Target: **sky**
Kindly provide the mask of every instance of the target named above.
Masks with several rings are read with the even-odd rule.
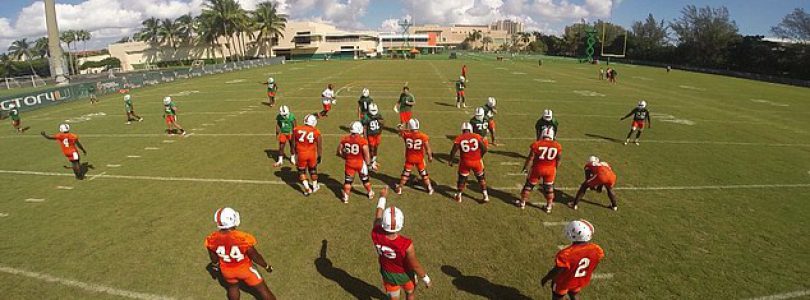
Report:
[[[327,22],[345,30],[369,30],[398,31],[396,21],[408,15],[418,24],[486,24],[499,19],[511,19],[524,21],[527,30],[535,30],[550,34],[559,34],[565,26],[583,19],[590,21],[599,19],[611,21],[627,28],[636,20],[641,20],[651,13],[658,19],[670,21],[678,17],[682,8],[688,4],[717,7],[726,6],[739,28],[741,34],[770,36],[769,30],[796,7],[810,11],[810,0],[787,0],[765,1],[741,0],[702,0],[684,1],[662,0],[272,0],[278,3],[281,10],[295,20],[310,20]],[[187,13],[199,14],[204,0],[57,0],[57,14],[60,30],[81,29],[89,30],[94,38],[86,44],[88,49],[98,49],[137,31],[141,21],[149,17],[174,18]],[[4,52],[13,40],[21,38],[34,39],[45,35],[44,6],[43,1],[19,0],[0,0],[0,52]],[[245,9],[251,9],[262,0],[237,0]]]

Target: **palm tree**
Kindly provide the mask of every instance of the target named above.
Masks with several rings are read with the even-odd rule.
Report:
[[[11,56],[18,60],[25,59],[28,63],[31,70],[32,75],[36,75],[36,73],[31,62],[33,55],[33,49],[31,43],[25,38],[15,41],[9,46],[8,51],[10,52]]]
[[[152,18],[147,19],[142,22],[142,27],[136,35],[137,36],[136,40],[146,42],[152,44],[157,44],[159,38],[160,26],[160,20],[156,18],[152,17]]]
[[[473,32],[469,33],[466,39],[470,41],[473,45],[473,49],[477,41],[482,38],[482,32],[479,30],[474,30]]]
[[[517,34],[519,34],[521,42],[523,42],[526,46],[531,41],[532,35],[531,33],[527,32],[521,32]]]
[[[493,43],[494,42],[492,38],[490,36],[486,36],[482,38],[482,42],[484,46],[484,50],[487,51],[488,51],[488,45]]]
[[[203,14],[195,17],[195,22],[197,25],[197,31],[198,33],[195,39],[196,44],[201,46],[204,45],[210,47],[206,54],[210,60],[212,53],[216,58],[216,49],[222,50],[218,42],[219,37],[221,34],[221,27],[217,26],[213,17],[209,14]]]
[[[17,70],[15,65],[11,58],[7,53],[2,53],[4,54],[0,54],[0,75],[2,75],[2,77],[12,77],[12,76],[15,72]]]
[[[221,34],[225,36],[226,40],[226,46],[230,56],[234,55],[231,47],[233,44],[233,35],[237,27],[239,16],[244,13],[238,3],[234,0],[207,0],[203,5],[204,8],[202,12],[203,15],[207,15],[216,26],[222,28]]]
[[[39,37],[35,42],[35,44],[33,53],[41,58],[46,58],[44,57],[50,56],[49,47],[49,41],[47,37]]]
[[[283,32],[286,29],[287,15],[278,13],[277,6],[273,2],[267,1],[258,4],[255,11],[252,14],[253,20],[256,24],[256,28],[258,31],[257,42],[261,43],[264,45],[266,53],[266,57],[272,56],[272,46],[276,45],[278,37],[284,37]]]
[[[71,48],[71,44],[77,41],[76,31],[70,30],[60,33],[60,38],[61,42],[67,43],[68,52],[67,50],[69,74],[76,74],[75,66],[74,62],[72,58]]]
[[[85,30],[80,30],[76,32],[77,38],[77,40],[82,42],[83,44],[83,51],[86,51],[86,42],[90,40],[92,38],[92,34],[89,31]]]
[[[187,14],[179,17],[175,20],[179,27],[179,38],[187,44],[191,44],[191,43],[195,37],[195,34],[197,30],[197,22],[191,14]]]
[[[159,40],[160,44],[166,44],[175,50],[177,49],[175,41],[181,36],[182,32],[180,24],[168,18],[161,21],[158,31]]]

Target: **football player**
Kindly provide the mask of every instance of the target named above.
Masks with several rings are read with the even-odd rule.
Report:
[[[552,281],[552,300],[558,300],[563,299],[566,295],[572,300],[578,300],[577,296],[581,290],[589,284],[593,273],[599,263],[605,256],[602,248],[595,243],[590,242],[594,232],[594,227],[587,221],[583,219],[570,222],[564,229],[564,234],[573,244],[561,250],[556,254],[554,267],[541,279],[541,285],[545,286],[547,282]]]
[[[135,113],[131,95],[129,94],[125,94],[123,98],[124,98],[125,109],[127,117],[127,121],[126,123],[127,125],[131,124],[132,121],[136,121],[140,122],[143,121],[143,118],[139,116]]]
[[[548,128],[552,129],[554,133],[554,139],[556,139],[556,135],[558,131],[558,123],[557,119],[553,117],[553,111],[549,109],[545,109],[540,119],[536,122],[535,127],[536,135],[536,139],[541,139],[541,135],[543,131]]]
[[[280,106],[278,114],[276,118],[276,127],[275,132],[279,144],[278,151],[278,159],[274,166],[277,167],[282,166],[284,154],[286,143],[292,139],[293,128],[297,127],[297,121],[294,114],[290,110],[288,106]],[[292,144],[290,148],[291,156],[293,152]]]
[[[485,105],[481,107],[484,110],[485,116],[488,121],[488,129],[490,133],[491,139],[491,143],[494,147],[496,145],[495,134],[495,115],[497,114],[496,105],[496,99],[493,97],[488,97],[487,102]]]
[[[404,130],[400,131],[400,135],[405,143],[405,153],[406,159],[400,181],[395,187],[395,191],[398,195],[402,193],[402,188],[409,179],[414,166],[417,169],[429,194],[432,195],[434,191],[427,172],[424,158],[427,153],[428,162],[433,162],[433,153],[430,147],[429,138],[425,133],[419,131],[420,127],[420,122],[416,119],[412,119],[408,121],[408,130]]]
[[[401,290],[405,291],[405,300],[415,300],[416,279],[420,278],[427,288],[431,287],[431,280],[420,263],[416,255],[412,240],[404,235],[399,234],[404,224],[404,215],[400,209],[393,206],[386,208],[387,187],[382,189],[375,213],[371,235],[378,258],[383,283],[388,299],[395,300],[401,299]]]
[[[465,76],[461,75],[455,85],[456,87],[456,92],[457,96],[456,103],[457,108],[461,108],[462,107],[466,108],[467,107],[466,103],[465,90],[466,86],[465,81]]]
[[[239,283],[241,282],[254,289],[263,300],[272,300],[276,299],[259,272],[255,269],[254,264],[264,269],[268,274],[273,272],[273,268],[255,248],[257,241],[253,235],[236,229],[240,224],[240,216],[238,212],[228,206],[217,210],[214,215],[214,221],[218,229],[205,238],[204,245],[208,251],[210,262],[206,268],[214,277],[218,273],[227,285],[225,287],[228,299],[233,300],[240,299],[240,292]]]
[[[173,135],[178,129],[182,135],[186,134],[185,130],[177,122],[177,107],[173,101],[171,97],[168,96],[163,99],[164,110],[164,114],[165,122],[167,126],[167,131],[169,135]]]
[[[336,155],[344,159],[345,163],[344,171],[345,176],[342,199],[343,203],[348,203],[348,201],[355,175],[358,174],[370,200],[375,195],[371,188],[371,184],[369,180],[369,168],[371,168],[368,141],[363,137],[364,127],[359,121],[353,121],[350,126],[350,134],[342,137],[336,151]]]
[[[604,187],[607,191],[607,195],[611,202],[611,209],[615,211],[617,210],[617,200],[613,189],[616,182],[616,175],[608,163],[600,160],[597,156],[590,156],[584,168],[585,174],[585,181],[581,184],[573,202],[569,202],[569,206],[576,211],[578,208],[578,203],[584,195],[587,189],[595,190],[600,193]]]
[[[546,201],[545,212],[550,214],[554,199],[554,191],[553,186],[556,175],[556,170],[559,165],[561,150],[561,146],[557,141],[553,140],[554,134],[553,129],[547,128],[541,133],[541,139],[532,144],[526,160],[524,164],[523,173],[529,173],[521,193],[521,199],[515,203],[524,209],[531,192],[537,184],[542,183],[542,188]],[[531,163],[531,172],[528,171]]]
[[[20,114],[19,110],[15,104],[9,104],[8,107],[8,113],[10,120],[11,118],[11,123],[12,127],[16,130],[17,133],[22,133],[25,131],[21,126],[21,121]]]
[[[482,107],[476,107],[474,115],[469,121],[472,126],[472,132],[479,135],[484,139],[488,141],[487,136],[488,138],[489,132],[489,120],[487,117],[486,110]]]
[[[81,180],[85,177],[81,167],[80,158],[77,148],[81,150],[84,155],[88,154],[80,142],[78,136],[70,132],[70,126],[67,124],[60,124],[59,129],[60,133],[51,136],[42,131],[41,134],[44,138],[51,140],[56,140],[65,156],[71,163],[74,174],[76,179]]]
[[[276,95],[278,90],[278,87],[273,77],[269,77],[266,82],[264,82],[260,83],[267,86],[267,94],[268,100],[266,103],[271,107],[273,107],[276,101],[275,100]]]
[[[358,113],[359,119],[362,119],[369,111],[369,105],[373,103],[373,99],[370,96],[370,91],[366,88],[364,88],[361,93],[361,95],[358,101]]]
[[[468,69],[465,63],[462,67],[461,72],[461,76],[462,76],[466,77],[467,75],[467,71]]]
[[[631,135],[636,132],[634,143],[639,146],[639,140],[646,123],[646,127],[651,128],[651,117],[649,112],[646,107],[648,106],[645,100],[641,100],[635,108],[625,116],[619,120],[623,120],[627,118],[632,115],[633,116],[633,120],[630,131],[628,133],[624,145],[627,145],[630,141]]]
[[[328,113],[331,109],[332,105],[336,103],[335,93],[332,84],[328,84],[326,89],[322,92],[321,99],[322,97],[323,110],[319,113],[320,117],[327,117]]]
[[[406,86],[403,88],[398,101],[394,106],[394,110],[399,113],[400,118],[400,122],[397,126],[398,129],[402,129],[412,118],[412,109],[415,103],[415,97],[410,93],[409,88]]]
[[[299,175],[299,179],[303,186],[303,194],[307,196],[319,190],[320,186],[318,182],[317,166],[321,163],[322,143],[320,131],[316,127],[318,118],[314,115],[307,115],[304,119],[304,125],[294,127],[291,148],[293,151],[291,161],[296,164]],[[309,175],[311,182],[307,180],[307,172]]]
[[[384,120],[382,116],[379,112],[378,106],[374,103],[370,103],[368,109],[368,113],[363,117],[361,121],[365,128],[366,139],[368,140],[370,153],[373,169],[377,169],[379,167],[377,161],[378,148],[381,140],[382,129],[384,125]]]
[[[457,191],[454,198],[458,202],[462,202],[462,194],[466,186],[467,179],[471,171],[473,172],[482,189],[483,199],[484,202],[489,202],[484,166],[482,158],[487,153],[487,142],[479,135],[472,132],[473,128],[471,124],[466,122],[462,124],[462,134],[456,137],[450,153],[449,164],[452,168],[455,154],[460,151],[460,161],[458,170]]]

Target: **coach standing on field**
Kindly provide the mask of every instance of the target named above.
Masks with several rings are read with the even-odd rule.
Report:
[[[397,128],[402,128],[412,117],[412,109],[415,102],[414,96],[410,93],[409,89],[406,85],[402,90],[402,92],[399,97],[399,99],[394,108],[395,111],[399,113],[400,118],[400,122]]]

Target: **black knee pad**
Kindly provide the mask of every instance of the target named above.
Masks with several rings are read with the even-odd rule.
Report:
[[[424,170],[420,170],[419,172],[420,176],[425,177],[429,176],[428,175],[428,173],[426,169]]]
[[[486,179],[485,174],[485,172],[481,172],[480,174],[475,174],[476,179],[480,182]]]
[[[459,174],[457,180],[457,185],[462,185],[466,183],[468,176],[462,175]]]
[[[525,192],[529,192],[533,190],[535,186],[535,185],[527,181],[524,185],[523,187],[523,191]]]
[[[352,184],[354,180],[354,176],[345,175],[344,182],[346,184]]]

